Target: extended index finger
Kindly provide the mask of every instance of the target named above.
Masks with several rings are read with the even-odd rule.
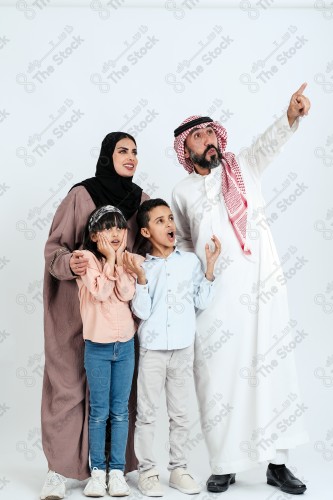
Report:
[[[307,85],[307,84],[305,81],[300,87],[293,95],[296,96],[294,95],[299,95],[303,94],[303,92],[305,89]]]

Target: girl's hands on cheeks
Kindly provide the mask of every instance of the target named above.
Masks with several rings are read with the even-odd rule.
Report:
[[[123,257],[125,249],[126,249],[127,243],[128,230],[126,229],[125,229],[123,237],[123,239],[120,246],[116,252],[116,259],[117,265],[122,266],[123,264]]]
[[[100,253],[108,260],[112,260],[116,258],[116,253],[111,244],[103,233],[98,233],[97,236],[97,248]]]

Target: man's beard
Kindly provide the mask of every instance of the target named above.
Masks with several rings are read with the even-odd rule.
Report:
[[[222,159],[222,155],[218,149],[214,146],[213,145],[209,145],[201,156],[196,154],[191,150],[189,150],[190,156],[191,161],[203,169],[213,169],[221,165]],[[206,155],[208,151],[213,148],[216,150],[216,154],[212,156],[211,156],[210,160],[206,160]]]

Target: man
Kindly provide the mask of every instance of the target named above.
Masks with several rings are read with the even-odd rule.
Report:
[[[212,473],[207,482],[207,490],[214,492],[226,491],[235,481],[236,473],[250,468],[268,459],[267,482],[290,494],[303,493],[307,488],[285,465],[288,458],[288,450],[307,441],[307,435],[303,427],[303,414],[306,409],[300,398],[292,349],[283,349],[290,344],[297,322],[289,318],[286,291],[286,282],[268,224],[255,225],[254,217],[264,206],[260,184],[262,171],[275,157],[298,126],[298,118],[308,113],[310,102],[303,94],[306,83],[292,96],[287,112],[260,137],[251,148],[238,156],[225,152],[228,134],[222,126],[208,117],[189,117],[175,131],[175,148],[179,161],[190,174],[173,189],[172,206],[177,228],[177,246],[184,250],[195,251],[203,264],[205,256],[203,249],[209,235],[214,233],[221,241],[223,250],[220,259],[220,276],[217,280],[215,300],[207,309],[198,313],[194,369],[202,428],[209,454]],[[286,258],[296,259],[296,269],[301,266],[295,247],[291,246]],[[189,447],[194,445],[190,435]]]

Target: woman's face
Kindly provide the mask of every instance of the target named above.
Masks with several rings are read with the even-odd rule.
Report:
[[[120,176],[125,177],[133,177],[138,163],[137,156],[137,149],[135,144],[130,138],[125,138],[118,141],[112,156],[114,166],[115,170]]]

